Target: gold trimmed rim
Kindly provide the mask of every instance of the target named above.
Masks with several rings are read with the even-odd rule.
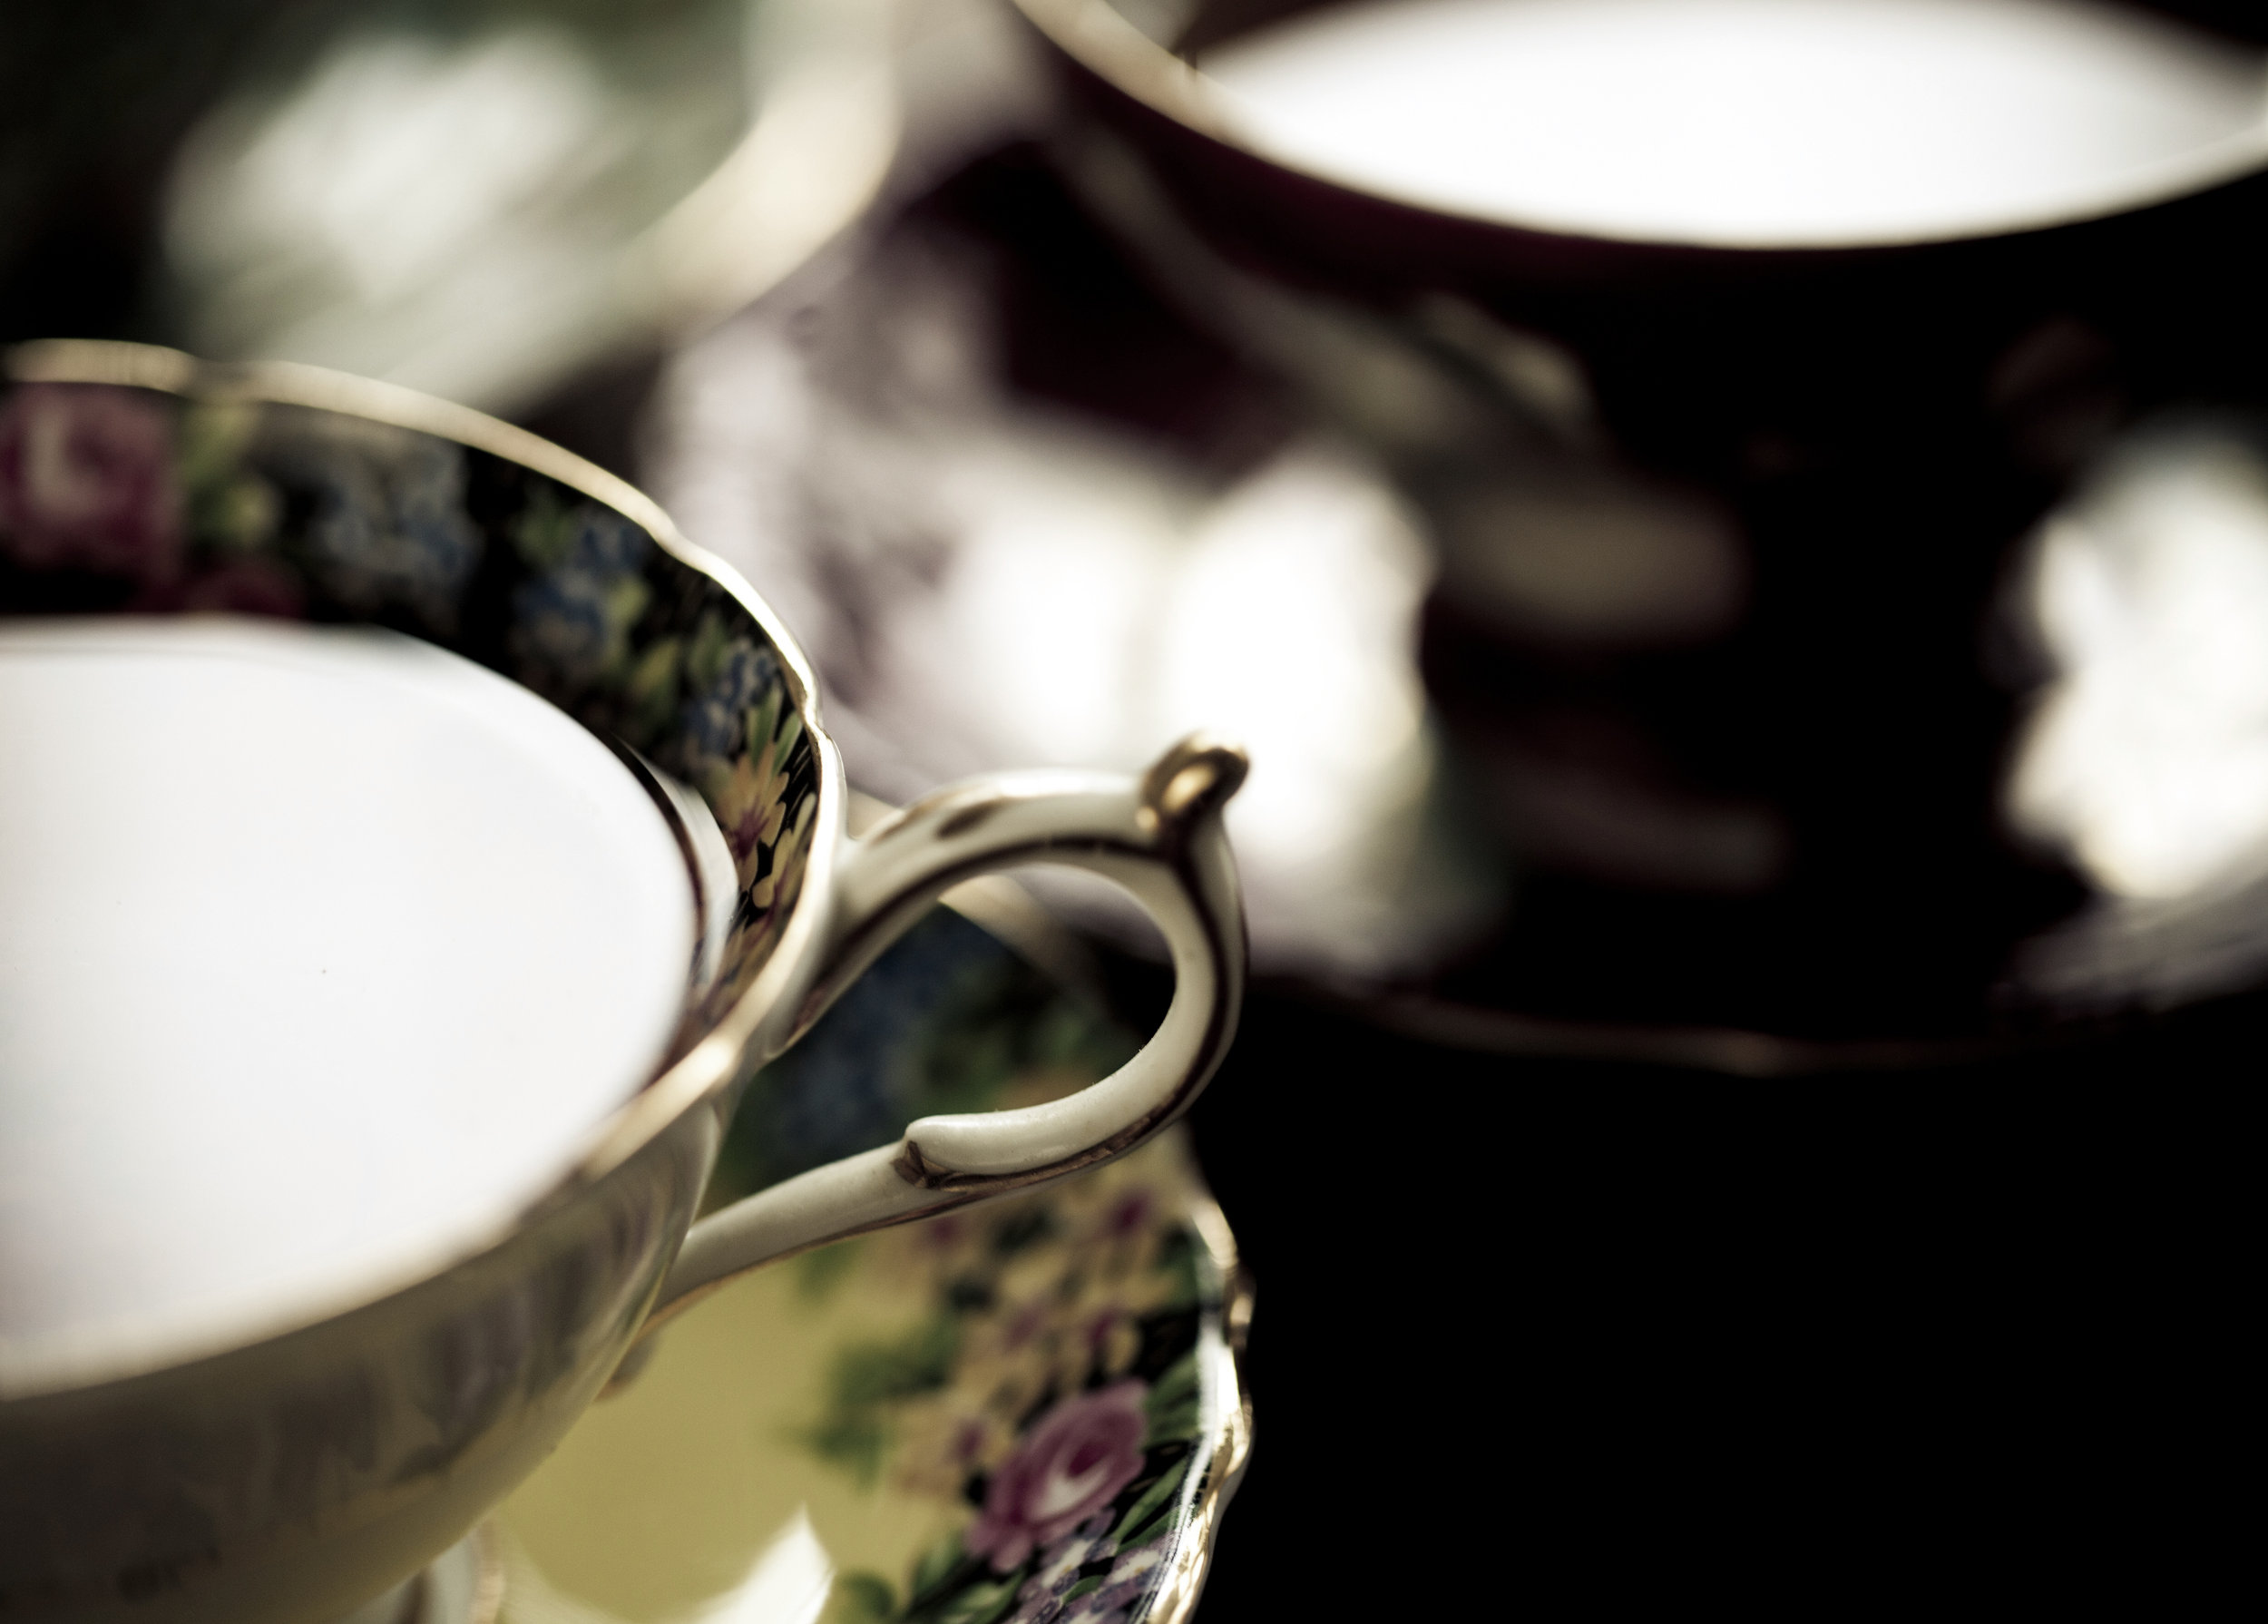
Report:
[[[1851,253],[1983,241],[2097,221],[2175,201],[2268,170],[2268,122],[2179,154],[2112,174],[2077,201],[2009,213],[1995,220],[1905,234],[1824,235],[1812,238],[1677,237],[1629,235],[1547,217],[1493,214],[1383,192],[1260,147],[1239,131],[1222,93],[1200,69],[1146,36],[1108,0],[1012,0],[1018,11],[1053,47],[1118,91],[1178,124],[1288,173],[1360,197],[1479,226],[1636,249],[1754,254]]]
[[[529,468],[617,511],[644,528],[665,553],[722,588],[763,632],[778,656],[792,699],[816,747],[818,801],[805,876],[767,960],[748,989],[689,1050],[660,1070],[591,1131],[581,1152],[539,1196],[503,1208],[414,1260],[365,1275],[356,1284],[298,1299],[298,1305],[222,1327],[115,1346],[108,1357],[71,1347],[24,1361],[15,1370],[0,1344],[0,1402],[95,1387],[229,1355],[374,1306],[494,1250],[542,1217],[566,1205],[647,1146],[682,1115],[729,1085],[743,1067],[752,1043],[816,969],[812,950],[823,924],[847,788],[839,753],[819,719],[816,685],[807,658],[775,612],[729,564],[687,540],[659,504],[627,481],[536,435],[482,413],[396,385],[292,362],[210,363],[173,349],[108,340],[47,339],[0,349],[0,382],[107,384],[200,399],[298,406],[337,413],[434,435]]]
[[[1190,1624],[1200,1599],[1226,1512],[1249,1462],[1254,1433],[1253,1408],[1245,1373],[1245,1346],[1255,1300],[1254,1282],[1238,1259],[1233,1232],[1217,1203],[1206,1193],[1192,1202],[1189,1216],[1222,1282],[1217,1345],[1211,1350],[1217,1412],[1207,1447],[1202,1484],[1177,1542],[1168,1570],[1153,1596],[1142,1624]]]
[[[291,405],[332,411],[435,435],[525,466],[615,509],[643,526],[668,553],[724,587],[760,625],[778,652],[807,724],[816,723],[816,686],[807,660],[775,613],[728,564],[688,540],[657,503],[626,480],[524,429],[477,411],[404,386],[290,361],[209,362],[174,349],[108,340],[46,339],[20,343],[5,351],[7,381],[109,384],[200,398]]]

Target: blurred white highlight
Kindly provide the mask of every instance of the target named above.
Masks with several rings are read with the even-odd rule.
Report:
[[[1415,611],[1431,565],[1401,513],[1358,469],[1309,449],[1286,456],[1238,484],[1205,515],[1181,560],[1158,628],[1151,731],[1162,740],[1204,726],[1255,742],[1256,768],[1244,793],[1243,817],[1268,839],[1276,859],[1295,868],[1333,860],[1354,807],[1362,818],[1409,773],[1423,702],[1411,659]]]
[[[2249,166],[2268,152],[2268,57],[2143,13],[2062,0],[1404,0],[1327,8],[1232,41],[1199,64],[1220,90],[1223,116],[1262,152],[1350,184],[1470,213],[1606,236],[1741,244],[1848,243],[1956,234],[2097,209],[2177,174]]]
[[[980,717],[989,761],[1139,768],[1178,736],[1202,727],[1247,746],[1253,774],[1228,814],[1267,958],[1307,956],[1354,973],[1384,973],[1400,948],[1389,933],[1393,895],[1406,877],[1392,846],[1429,788],[1434,759],[1413,660],[1414,616],[1431,566],[1404,514],[1368,470],[1311,444],[1288,450],[1211,501],[1178,513],[1149,488],[1081,458],[969,456],[946,479],[959,542],[929,627],[908,626],[904,680],[963,721]]]
[[[1452,811],[1414,660],[1417,607],[1431,581],[1431,559],[1381,472],[1335,443],[1299,437],[1223,487],[1143,441],[1013,399],[992,381],[983,319],[958,270],[934,263],[875,270],[873,294],[855,283],[797,339],[790,312],[751,313],[679,357],[664,386],[663,455],[649,477],[689,533],[740,567],[797,631],[822,674],[827,722],[860,786],[901,802],[964,774],[1028,765],[1139,769],[1181,733],[1207,728],[1248,747],[1254,769],[1227,816],[1245,880],[1256,962],[1267,971],[1373,979],[1419,967],[1472,932],[1501,901],[1502,878]],[[1050,899],[1140,934],[1088,893],[1056,888]]]
[[[814,1530],[806,1509],[801,1507],[758,1558],[738,1587],[689,1615],[686,1624],[815,1624],[827,1601],[835,1573],[834,1566]]]
[[[2097,885],[2129,898],[2174,899],[2268,871],[2268,462],[2236,438],[2200,434],[2146,442],[2128,450],[2082,500],[2042,533],[2028,598],[2038,633],[2059,671],[2026,735],[2009,793],[2010,815],[2024,832],[2069,850]]]
[[[210,212],[190,212],[178,235],[182,249],[201,260],[249,258],[253,249],[288,257],[306,245],[332,257],[360,295],[375,302],[397,298],[441,269],[467,236],[536,201],[580,170],[604,165],[622,134],[612,127],[608,95],[570,38],[552,32],[522,28],[455,50],[416,38],[380,36],[340,50],[251,138]]]

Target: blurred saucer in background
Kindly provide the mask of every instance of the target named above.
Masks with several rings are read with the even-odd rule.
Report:
[[[505,415],[520,414],[583,370],[678,338],[759,295],[855,218],[889,170],[897,118],[888,49],[895,0],[684,0],[625,9],[554,0],[465,6],[352,5],[284,12],[240,38],[220,87],[172,159],[162,202],[161,319],[186,347],[211,357],[303,360],[393,381]]]

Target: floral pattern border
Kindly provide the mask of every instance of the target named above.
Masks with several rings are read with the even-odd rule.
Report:
[[[826,1375],[824,1402],[797,1439],[807,1458],[868,1488],[883,1483],[940,1507],[943,1534],[895,1571],[838,1575],[826,1624],[1131,1624],[1153,1617],[1169,1570],[1210,1538],[1196,1510],[1210,1489],[1222,1394],[1217,1389],[1231,1286],[1193,1220],[1207,1198],[1179,1133],[1135,1154],[1040,1189],[824,1249],[798,1261],[802,1299],[822,1313],[830,1293],[856,1272],[923,1306],[914,1325],[896,1335],[837,1345]],[[966,919],[941,906],[894,944],[790,1053],[759,1073],[736,1115],[710,1191],[719,1202],[894,1136],[920,1115],[1025,1105],[1068,1094],[1118,1068],[1136,1049],[1135,1034]]]
[[[670,554],[644,528],[604,504],[512,460],[432,435],[321,408],[274,402],[196,399],[115,384],[25,382],[0,391],[0,615],[231,613],[383,626],[445,646],[543,694],[603,737],[615,738],[698,788],[715,814],[734,856],[739,885],[721,971],[697,1015],[700,1024],[720,1013],[760,972],[801,884],[817,803],[817,754],[790,691],[780,652],[721,583]]]
[[[545,1472],[563,1476],[498,1517],[508,1557],[504,1624],[611,1624],[727,1616],[746,1592],[733,1588],[695,1602],[648,1564],[673,1562],[632,1537],[591,1568],[579,1553],[556,1565],[560,1507],[572,1503],[577,1528],[677,1511],[678,1451],[716,1447],[724,1477],[699,1472],[702,1521],[733,1472],[748,1473],[807,1509],[823,1548],[865,1506],[891,1536],[844,1541],[861,1555],[834,1573],[821,1624],[1185,1624],[1250,1433],[1231,1351],[1247,1301],[1184,1135],[1177,1129],[1132,1154],[1044,1188],[826,1247],[728,1290],[757,1293],[778,1322],[687,1316],[619,1404],[654,1403],[645,1418],[660,1430],[626,1452],[621,1433],[572,1434]],[[1137,1040],[1099,1005],[943,905],[896,941],[795,1048],[758,1074],[733,1120],[706,1200],[712,1208],[895,1134],[921,1115],[1028,1105],[1071,1092],[1121,1064]],[[709,1547],[691,1563],[746,1587],[772,1531],[748,1527],[744,1546]],[[715,1390],[744,1355],[788,1404],[719,1398]],[[713,1339],[684,1366],[669,1358],[686,1337]],[[668,1605],[625,1604],[647,1583],[670,1595]]]
[[[1224,1283],[1189,1218],[1197,1191],[1178,1140],[1040,1192],[871,1238],[861,1256],[820,1254],[805,1267],[814,1272],[854,1267],[882,1271],[928,1298],[925,1316],[899,1337],[846,1345],[835,1355],[826,1408],[801,1439],[805,1448],[837,1470],[958,1508],[957,1527],[916,1555],[903,1573],[852,1572],[838,1577],[828,1624],[1128,1624],[1149,1617],[1181,1544],[1206,1532],[1192,1526],[1214,1463],[1205,1399],[1207,1350],[1220,1342]]]

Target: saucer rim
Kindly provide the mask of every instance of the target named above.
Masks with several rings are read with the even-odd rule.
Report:
[[[1256,1296],[1254,1277],[1241,1262],[1227,1217],[1199,1175],[1188,1216],[1218,1272],[1222,1294],[1213,1327],[1218,1340],[1211,1349],[1212,1381],[1219,1384],[1220,1414],[1205,1443],[1209,1445],[1198,1493],[1178,1533],[1171,1567],[1136,1624],[1191,1624],[1209,1573],[1222,1521],[1249,1464],[1255,1433],[1253,1407],[1246,1367],[1246,1344]]]
[[[1192,1443],[1197,1461],[1162,1573],[1130,1616],[1130,1624],[1192,1624],[1213,1563],[1223,1521],[1249,1465],[1255,1437],[1254,1409],[1247,1368],[1248,1335],[1256,1299],[1255,1277],[1241,1259],[1233,1228],[1203,1177],[1186,1122],[1159,1135],[1158,1145],[1183,1161],[1187,1195],[1177,1218],[1201,1244],[1218,1295],[1201,1307],[1197,1344],[1205,1419]],[[501,1508],[485,1516],[469,1538],[486,1542],[478,1549],[495,1560],[494,1600],[489,1612],[455,1624],[494,1624],[511,1618],[511,1562],[498,1556],[512,1535]]]

